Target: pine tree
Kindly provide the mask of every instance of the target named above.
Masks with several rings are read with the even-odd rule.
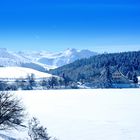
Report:
[[[112,73],[111,73],[109,65],[106,65],[104,69],[100,78],[100,81],[99,81],[101,84],[103,88],[111,88],[112,86]]]
[[[133,81],[136,85],[138,82],[137,73],[135,72],[133,76]]]

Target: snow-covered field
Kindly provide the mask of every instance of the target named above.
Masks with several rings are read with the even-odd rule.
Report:
[[[22,98],[25,105],[30,115],[30,117],[33,116],[37,117],[43,125],[47,127],[49,135],[53,136],[61,140],[140,140],[140,89],[85,89],[80,90],[63,90],[29,91],[18,91],[17,95]],[[22,134],[17,132],[17,137],[23,138]]]
[[[8,78],[6,79],[11,78],[26,78],[29,76],[27,75],[35,74],[33,75],[37,78],[47,78],[53,76],[50,74],[46,73],[35,70],[30,68],[16,67],[0,67],[0,78],[5,78],[3,79]]]

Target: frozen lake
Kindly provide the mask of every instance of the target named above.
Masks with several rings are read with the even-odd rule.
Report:
[[[140,140],[140,89],[92,89],[90,90],[63,90],[29,91],[17,91],[18,95],[22,98],[25,105],[30,116],[34,116],[38,118],[42,124],[48,128],[49,135],[57,138],[60,140]]]

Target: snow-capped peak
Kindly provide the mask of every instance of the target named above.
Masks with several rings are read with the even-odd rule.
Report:
[[[69,48],[65,50],[63,54],[66,56],[70,56],[74,54],[75,53],[77,53],[77,50],[72,48]]]
[[[13,52],[9,51],[5,48],[0,48],[0,65],[3,66],[22,66],[32,68],[43,71],[45,71],[45,69],[51,69],[56,68],[62,66],[66,64],[68,64],[78,59],[85,58],[87,58],[91,56],[96,54],[96,53],[89,50],[78,50],[73,48],[69,48],[62,52],[54,52],[54,53],[46,51],[25,51]]]

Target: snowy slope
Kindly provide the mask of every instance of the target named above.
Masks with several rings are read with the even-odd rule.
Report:
[[[24,63],[29,62],[29,60],[22,57],[16,54],[17,53],[10,52],[6,49],[4,48],[0,48],[0,65],[3,66],[16,66],[22,64],[20,63]]]
[[[73,62],[78,59],[85,58],[89,58],[91,56],[96,55],[96,53],[88,50],[80,50],[72,49],[68,49],[63,52],[57,53],[52,54],[47,56],[48,55],[45,55],[38,59],[38,62],[45,64],[52,65],[56,67],[59,67]]]
[[[41,123],[48,128],[48,133],[52,136],[56,137],[60,140],[140,140],[140,109],[140,89],[96,89],[92,90],[60,90],[38,91],[18,91],[17,94],[22,100],[31,116],[38,117]],[[18,132],[14,131],[15,137],[22,138],[26,137],[24,132],[24,136]]]
[[[34,74],[36,78],[47,78],[53,76],[50,74],[38,71],[33,69],[20,67],[0,67],[0,78],[27,78],[28,75]]]
[[[42,71],[44,71],[47,69],[53,69],[58,67],[72,62],[78,59],[85,58],[89,57],[93,55],[96,55],[96,53],[88,50],[84,50],[68,49],[62,52],[58,53],[53,53],[45,51],[26,51],[14,52],[8,51],[8,50],[4,48],[0,48],[0,66],[19,66],[31,68]]]

